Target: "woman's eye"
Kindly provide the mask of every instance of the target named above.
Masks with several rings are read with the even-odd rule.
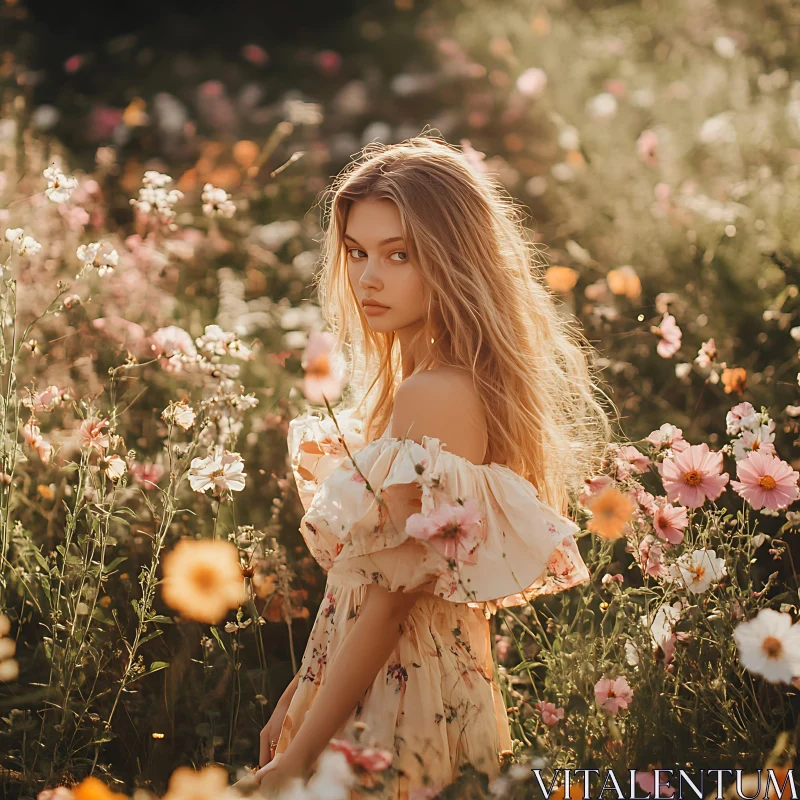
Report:
[[[394,253],[391,255],[396,255],[400,254],[404,256],[405,258],[401,260],[406,261],[408,257],[407,255],[408,254],[403,251],[398,251]]]
[[[349,248],[347,252],[349,256],[352,251],[364,252],[365,251],[358,249],[360,248]],[[359,256],[355,256],[356,258]]]

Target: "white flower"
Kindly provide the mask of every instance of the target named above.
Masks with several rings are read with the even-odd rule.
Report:
[[[41,244],[32,237],[24,234],[23,228],[16,228],[14,229],[6,229],[5,236],[12,246],[18,255],[33,255],[39,252],[42,248]]]
[[[758,451],[775,454],[774,442],[775,438],[775,424],[774,420],[770,420],[767,424],[763,424],[754,430],[743,430],[741,436],[732,442],[734,457],[737,462],[747,458],[748,454],[753,451]]]
[[[733,635],[739,649],[739,655],[742,665],[751,672],[761,675],[770,682],[790,682],[792,678],[800,675],[800,627],[792,623],[791,615],[770,609],[762,609],[755,618],[741,623],[734,630]]]
[[[231,200],[231,196],[223,189],[215,187],[210,183],[205,183],[204,190],[202,195],[203,207],[203,211],[208,217],[219,216],[226,218],[232,217],[237,208]]]
[[[107,477],[115,483],[121,476],[125,474],[127,467],[125,460],[119,454],[114,454],[105,460],[104,471]]]
[[[167,191],[163,188],[173,180],[170,176],[150,170],[144,174],[138,198],[133,198],[128,201],[144,215],[151,215],[167,226],[169,230],[177,230],[177,225],[173,222],[176,215],[174,207],[184,195],[180,190],[174,189]]]
[[[724,58],[731,59],[737,54],[737,44],[731,37],[725,36],[717,36],[714,41],[713,46],[717,54]]]
[[[239,453],[228,451],[216,446],[213,453],[205,458],[196,458],[192,460],[189,472],[189,480],[191,487],[194,491],[202,493],[211,488],[216,495],[226,490],[235,491],[244,490],[246,473],[243,472],[244,463]]]
[[[93,268],[97,268],[98,275],[102,276],[111,271],[117,266],[119,258],[117,251],[113,248],[110,252],[103,254],[99,254],[103,244],[102,242],[95,242],[87,245],[81,245],[76,252],[78,258],[82,263],[81,271],[77,277],[80,278],[84,271]]]
[[[687,590],[698,594],[707,590],[712,582],[717,582],[728,573],[723,558],[717,558],[714,549],[699,549],[689,553],[684,553],[670,568],[670,573],[673,578],[682,580]]]
[[[253,352],[240,342],[236,332],[227,332],[214,323],[205,327],[203,336],[197,338],[195,342],[200,351],[209,357],[213,355],[231,355],[244,360],[250,360]]]
[[[737,138],[736,130],[733,123],[734,115],[732,111],[724,111],[704,121],[699,133],[698,137],[700,141],[706,144],[732,144],[736,142]]]
[[[166,422],[179,425],[183,430],[187,430],[194,424],[196,417],[195,411],[184,400],[169,403],[171,404],[162,412],[162,417]]]
[[[618,104],[615,95],[609,92],[604,92],[590,99],[587,104],[587,109],[590,116],[594,118],[605,118],[613,116],[617,111]]]
[[[45,193],[52,202],[59,203],[65,202],[71,195],[74,190],[78,185],[78,179],[66,176],[58,167],[53,166],[46,169],[43,174],[49,183]]]

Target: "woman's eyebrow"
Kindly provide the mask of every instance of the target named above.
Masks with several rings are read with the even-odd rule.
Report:
[[[382,246],[389,243],[396,241],[402,241],[403,239],[402,235],[397,237],[392,237],[382,240],[378,244],[378,246]],[[345,233],[344,238],[348,239],[356,244],[360,247],[361,245],[350,235]]]

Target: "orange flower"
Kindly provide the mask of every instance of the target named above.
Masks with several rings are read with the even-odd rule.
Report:
[[[746,377],[746,370],[742,368],[731,368],[723,370],[721,377],[726,393],[731,393],[735,391],[741,396],[745,387]]]
[[[569,796],[570,800],[582,800],[584,795],[582,786],[582,782],[571,781],[570,785]],[[555,788],[553,793],[551,796],[552,800],[564,800],[567,796],[564,790],[564,786],[560,785]]]
[[[577,271],[569,267],[561,266],[550,266],[545,273],[545,280],[549,288],[554,291],[560,293],[566,293],[572,290],[577,283],[578,275]]]
[[[628,264],[617,269],[613,269],[608,272],[606,277],[609,288],[615,295],[623,295],[632,300],[636,299],[640,296],[642,288],[640,279],[634,269]]]
[[[613,540],[622,536],[624,527],[632,517],[634,506],[631,500],[614,487],[610,486],[586,501],[586,505],[592,512],[594,516],[587,524],[588,529],[607,539]]]
[[[76,800],[127,800],[127,795],[111,791],[108,786],[98,779],[94,777],[87,777],[79,784],[73,788],[73,795]]]

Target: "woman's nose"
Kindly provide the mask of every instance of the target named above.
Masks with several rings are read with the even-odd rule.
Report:
[[[379,277],[376,266],[369,259],[360,277],[359,282],[363,288],[372,287],[376,287],[380,288],[381,283]]]

